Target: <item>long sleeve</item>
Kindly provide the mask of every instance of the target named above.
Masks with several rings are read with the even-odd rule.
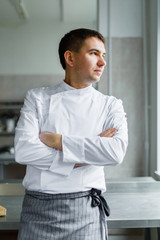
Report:
[[[106,120],[103,127],[103,131],[109,128],[117,128],[117,133],[112,138],[106,137],[95,136],[95,137],[72,136],[64,135],[62,136],[63,154],[63,161],[72,163],[84,163],[94,165],[103,166],[110,165],[114,165],[118,164],[122,162],[125,155],[128,143],[128,136],[127,123],[125,115],[126,115],[123,108],[122,101],[115,98],[114,97],[111,103],[108,108],[106,116]]]
[[[40,129],[39,128],[39,121],[37,109],[36,104],[35,97],[31,89],[27,94],[25,99],[23,109],[22,107],[20,118],[17,125],[15,133],[15,159],[18,163],[26,165],[30,165],[39,169],[44,170],[49,170],[55,172],[60,173],[66,175],[70,173],[74,167],[73,163],[61,163],[61,170],[59,167],[59,156],[61,153],[57,150],[53,148],[48,147],[40,141],[39,136]]]

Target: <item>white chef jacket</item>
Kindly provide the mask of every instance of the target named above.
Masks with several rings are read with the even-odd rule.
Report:
[[[51,87],[45,87],[29,90],[26,96],[19,120],[17,124],[15,135],[15,160],[21,164],[27,165],[26,172],[23,182],[24,187],[29,190],[55,194],[56,193],[64,193],[82,191],[86,191],[92,188],[96,188],[104,191],[106,190],[104,174],[104,166],[111,165],[115,165],[121,163],[125,155],[128,142],[127,123],[125,113],[121,101],[112,96],[107,96],[94,89],[91,85],[82,89],[76,89],[62,81],[59,85]],[[39,133],[44,131],[62,134],[62,151],[49,147],[42,143],[39,138]],[[116,128],[117,132],[112,138],[99,136],[100,133],[109,128]],[[76,168],[73,167],[77,163],[83,163],[89,165]]]

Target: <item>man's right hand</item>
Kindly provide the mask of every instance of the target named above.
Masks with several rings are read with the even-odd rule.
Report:
[[[104,131],[99,134],[100,137],[113,137],[114,135],[117,131],[117,129],[115,128],[110,128]]]
[[[115,128],[110,128],[106,130],[105,130],[98,135],[101,137],[113,137],[114,135],[117,131],[117,129]],[[75,164],[74,167],[75,168],[87,165],[89,164]]]

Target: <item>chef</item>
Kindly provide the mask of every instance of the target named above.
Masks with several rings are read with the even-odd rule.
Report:
[[[59,84],[55,86],[32,89],[27,93],[18,123],[16,128],[15,141],[15,158],[18,163],[23,164],[27,166],[23,184],[26,190],[23,203],[20,228],[18,240],[47,240],[51,239],[56,240],[104,240],[108,239],[106,216],[110,214],[109,207],[102,194],[106,190],[104,172],[104,166],[121,164],[126,152],[128,141],[126,115],[123,108],[122,101],[112,96],[105,95],[93,88],[92,84],[99,81],[106,64],[105,57],[105,39],[99,32],[88,29],[77,29],[69,32],[61,39],[59,46],[59,55],[61,64],[65,72],[65,79]]]

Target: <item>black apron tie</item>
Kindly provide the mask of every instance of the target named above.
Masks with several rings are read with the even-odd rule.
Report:
[[[108,239],[108,234],[106,222],[106,216],[108,217],[110,214],[110,209],[105,199],[101,193],[101,190],[96,189],[92,188],[91,191],[90,196],[91,194],[92,200],[91,205],[92,207],[96,207],[98,206],[100,211],[101,219],[105,228],[105,234],[106,240]]]

